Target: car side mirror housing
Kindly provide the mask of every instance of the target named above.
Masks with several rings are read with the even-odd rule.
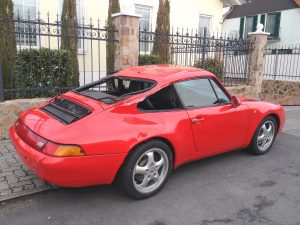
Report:
[[[237,106],[241,105],[241,101],[238,97],[234,96],[232,96],[231,99],[231,104],[233,107],[237,107]]]

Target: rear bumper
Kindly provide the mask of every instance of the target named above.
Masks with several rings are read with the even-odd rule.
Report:
[[[110,184],[114,179],[127,154],[94,155],[92,156],[70,157],[54,157],[46,155],[34,149],[28,145],[19,137],[14,128],[14,126],[12,126],[9,133],[12,142],[19,156],[28,167],[42,179],[59,186],[68,187],[78,187],[102,184]]]

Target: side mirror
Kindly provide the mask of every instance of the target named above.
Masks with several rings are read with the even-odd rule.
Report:
[[[232,96],[231,99],[231,104],[233,108],[234,106],[234,108],[240,105],[241,105],[241,101],[238,97],[234,96]]]

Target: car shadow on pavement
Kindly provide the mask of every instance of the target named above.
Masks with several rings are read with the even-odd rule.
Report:
[[[161,192],[167,191],[170,182],[174,185],[178,187],[185,183],[193,180],[199,176],[199,174],[203,174],[208,170],[213,169],[217,165],[222,165],[227,166],[235,162],[237,159],[242,160],[243,156],[244,158],[251,157],[254,155],[249,154],[245,149],[241,149],[202,159],[194,161],[192,161],[182,165],[173,171],[166,186]],[[73,200],[78,199],[78,197],[87,199],[96,197],[102,199],[103,201],[108,200],[111,202],[114,201],[127,201],[132,199],[126,196],[114,182],[110,185],[99,185],[88,187],[75,188],[57,187],[57,189],[46,190],[47,194],[56,195],[63,195],[68,199]],[[42,195],[46,193],[44,192],[42,193],[37,193],[34,195]],[[27,195],[22,198],[28,197]]]

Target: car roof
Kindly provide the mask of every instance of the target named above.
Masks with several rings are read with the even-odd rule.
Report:
[[[148,79],[156,81],[159,85],[164,86],[162,85],[168,84],[181,80],[185,79],[189,79],[197,77],[213,77],[215,76],[211,73],[205,70],[198,68],[192,67],[188,67],[169,65],[149,65],[145,66],[131,67],[120,71],[115,74],[116,76],[120,76],[136,78]]]

